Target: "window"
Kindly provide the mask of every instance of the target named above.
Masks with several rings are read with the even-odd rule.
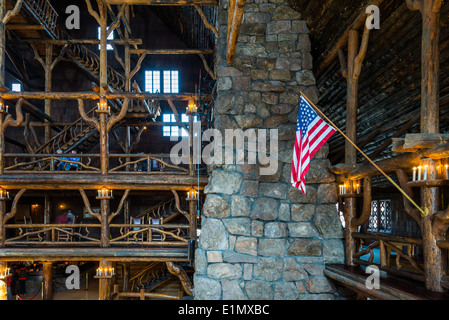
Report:
[[[178,71],[163,71],[163,75],[164,93],[179,93],[179,86]]]
[[[114,40],[114,32],[111,32],[107,38],[107,40]],[[101,40],[101,29],[99,26],[98,31],[98,40]],[[108,44],[107,45],[107,50],[113,50],[113,49],[112,45]],[[100,50],[101,46],[102,45],[98,45],[98,49]]]
[[[151,93],[159,93],[161,92],[160,83],[160,71],[145,71],[145,91]]]
[[[367,226],[367,230],[372,232],[391,233],[392,229],[392,219],[391,204],[391,200],[375,200],[371,202],[371,214]]]
[[[163,135],[164,137],[175,136],[187,137],[188,135],[188,131],[181,127],[177,126],[169,125],[165,125],[167,126],[163,126]],[[175,114],[163,114],[162,117],[163,122],[169,124],[176,124]],[[186,123],[188,122],[188,118],[187,114],[181,114],[180,117],[181,122]],[[194,121],[197,121],[197,116],[194,116]]]
[[[20,92],[22,91],[22,87],[20,83],[12,83],[12,91],[15,92]]]
[[[179,74],[177,70],[170,71],[166,70],[162,72],[163,79],[161,79],[161,75],[161,71],[157,70],[146,70],[145,73],[145,91],[152,93],[162,93],[161,86],[161,80],[162,80],[163,89],[163,93],[179,93]]]

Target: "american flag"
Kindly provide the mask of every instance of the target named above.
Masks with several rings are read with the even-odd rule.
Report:
[[[321,119],[308,102],[303,96],[301,96],[298,115],[292,165],[291,185],[306,194],[305,176],[310,167],[310,160],[316,153],[336,131],[334,128]]]

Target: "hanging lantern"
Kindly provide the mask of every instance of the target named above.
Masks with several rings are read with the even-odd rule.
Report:
[[[186,109],[188,115],[189,114],[193,114],[197,113],[198,109],[198,108],[193,97],[190,97],[188,101],[188,105]]]

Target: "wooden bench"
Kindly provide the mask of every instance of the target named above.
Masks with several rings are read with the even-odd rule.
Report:
[[[325,276],[366,297],[376,300],[449,300],[449,294],[430,291],[425,289],[423,283],[416,281],[398,277],[380,272],[379,289],[368,289],[366,285],[366,280],[371,274],[365,273],[366,267],[360,266],[353,267],[339,264],[326,264],[324,272]]]

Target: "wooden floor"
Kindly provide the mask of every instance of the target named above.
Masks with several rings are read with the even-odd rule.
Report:
[[[182,248],[177,247],[151,248],[114,248],[110,247],[106,248],[75,248],[40,248],[36,249],[24,248],[2,248],[0,251],[0,257],[2,261],[37,261],[41,260],[52,261],[97,261],[105,259],[112,261],[184,261],[188,261],[188,255],[186,246]]]
[[[424,288],[424,284],[420,282],[389,275],[381,271],[380,280],[380,289],[368,289],[365,284],[367,279],[371,274],[365,273],[366,268],[362,266],[358,267],[354,267],[337,264],[328,264],[325,268],[325,275],[343,285],[370,298],[377,300],[449,300],[449,294],[429,291]]]

